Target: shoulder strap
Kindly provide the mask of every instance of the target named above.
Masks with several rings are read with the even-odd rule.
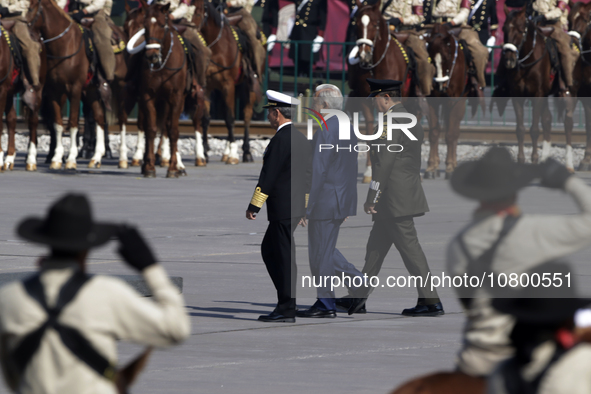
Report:
[[[91,277],[81,272],[77,272],[62,286],[55,306],[51,308],[47,305],[43,287],[38,274],[23,283],[28,294],[39,303],[48,315],[47,321],[25,337],[13,352],[13,359],[18,371],[22,374],[38,349],[45,331],[50,327],[57,331],[64,345],[77,357],[100,375],[112,380],[115,374],[115,369],[108,360],[97,351],[92,345],[77,329],[60,324],[57,320],[62,311],[76,296],[80,290],[88,281]]]
[[[507,215],[504,220],[502,228],[497,238],[487,250],[477,258],[472,257],[468,250],[464,240],[464,235],[478,223],[478,222],[468,227],[462,232],[458,238],[459,245],[468,261],[468,276],[480,276],[483,272],[487,272],[491,270],[492,263],[497,249],[502,241],[513,228],[521,217],[522,216],[517,216]],[[471,297],[466,298],[464,297],[460,299],[466,308],[471,304]],[[467,288],[465,295],[472,296],[475,288]]]

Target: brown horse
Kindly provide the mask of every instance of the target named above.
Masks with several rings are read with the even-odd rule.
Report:
[[[238,164],[239,160],[237,144],[234,135],[235,100],[238,96],[241,102],[245,104],[243,113],[244,119],[243,162],[252,162],[253,160],[250,150],[249,131],[254,105],[258,99],[255,90],[257,82],[246,56],[241,51],[237,39],[238,35],[237,29],[232,26],[227,18],[219,13],[211,2],[204,2],[204,0],[196,0],[194,4],[196,8],[192,21],[198,27],[212,54],[206,73],[205,97],[210,97],[214,90],[220,91],[224,97],[225,111],[225,122],[228,129],[228,142],[222,160],[229,164]],[[207,135],[210,104],[207,100],[203,122],[203,139],[204,151],[208,152]]]
[[[27,18],[30,22],[31,29],[42,36],[47,58],[47,79],[44,91],[44,95],[50,108],[49,112],[53,117],[53,127],[55,131],[55,149],[49,169],[61,169],[64,152],[62,137],[64,130],[61,113],[67,99],[70,99],[70,115],[68,124],[71,140],[69,155],[66,161],[66,169],[76,169],[76,160],[78,152],[77,143],[80,103],[83,99],[85,106],[91,107],[94,114],[94,119],[97,125],[97,148],[94,155],[87,166],[100,168],[102,156],[105,152],[105,128],[103,104],[100,99],[97,87],[91,81],[93,76],[90,62],[87,57],[84,49],[83,28],[79,26],[52,0],[33,0],[27,14]]]
[[[17,71],[15,60],[10,49],[10,45],[14,45],[16,39],[10,36],[10,29],[14,26],[14,22],[3,22],[1,29],[0,46],[0,108],[3,108],[6,115],[6,119],[8,132],[8,147],[5,159],[0,143],[0,171],[9,170],[13,170],[16,153],[15,140],[16,115],[13,103],[14,94],[24,90],[24,85],[16,78],[20,72],[21,80],[25,77],[23,69]],[[39,108],[41,101],[42,88],[45,82],[46,66],[47,68],[45,52],[40,52],[40,88],[36,93],[36,104],[34,108],[24,107],[25,117],[27,119],[29,131],[29,142],[26,163],[26,171],[34,171],[37,169],[36,163],[37,145],[37,129],[39,118]],[[39,42],[39,37],[34,38]]]
[[[505,13],[507,18],[503,27],[504,37],[503,53],[500,68],[505,83],[502,89],[495,90],[495,96],[499,92],[504,92],[507,98],[511,96],[516,115],[516,132],[519,146],[518,157],[518,162],[525,162],[524,145],[525,128],[524,123],[524,101],[529,98],[532,103],[532,125],[530,129],[530,133],[532,140],[532,162],[537,163],[540,158],[538,152],[539,124],[541,119],[543,134],[542,162],[550,155],[551,124],[552,118],[547,97],[551,94],[557,94],[559,87],[559,76],[553,74],[550,53],[547,45],[548,37],[553,31],[552,27],[539,27],[531,20],[525,17],[525,9],[510,11],[505,5]],[[572,116],[576,100],[563,98],[557,103],[566,107],[565,124],[567,144],[567,167],[573,169],[571,140],[572,122]],[[503,101],[498,101],[499,112],[502,114],[504,107]]]
[[[578,42],[580,52],[580,56],[576,64],[573,77],[574,83],[571,93],[577,96],[582,102],[585,113],[586,124],[585,122],[587,140],[584,158],[579,165],[578,171],[591,171],[591,30],[590,26],[591,22],[591,3],[586,3],[578,2],[573,4],[569,4],[571,9],[569,16],[570,34],[575,37]],[[569,138],[568,132],[566,137]]]
[[[409,51],[404,42],[408,36],[404,33],[390,33],[389,25],[380,10],[381,1],[371,5],[364,5],[357,0],[358,9],[355,15],[358,38],[356,42],[358,50],[359,63],[349,69],[349,83],[353,90],[348,97],[368,97],[370,90],[365,78],[390,79],[403,81],[402,97],[414,96],[416,91],[416,79],[411,77]],[[361,109],[366,120],[366,131],[370,131],[373,120],[373,110],[369,104],[361,103]],[[371,167],[368,156],[367,166],[364,175],[363,182],[368,184],[371,180]],[[404,102],[410,112],[419,112],[415,105],[418,101],[412,100]]]
[[[159,126],[165,130],[170,141],[171,157],[167,177],[178,177],[180,173],[177,164],[177,145],[179,133],[178,127],[179,119],[184,107],[187,96],[187,79],[189,71],[189,66],[180,35],[174,28],[168,12],[170,4],[162,6],[155,4],[148,6],[145,0],[141,0],[141,5],[145,8],[144,23],[145,35],[147,43],[141,68],[141,78],[139,94],[139,102],[143,117],[146,134],[146,149],[142,171],[145,177],[156,177],[155,166],[154,141]]]
[[[413,379],[394,390],[391,394],[485,394],[485,379],[472,377],[460,372],[440,372]]]
[[[434,79],[433,89],[428,102],[430,114],[429,118],[429,135],[430,149],[427,169],[424,174],[425,179],[439,177],[439,165],[440,161],[438,152],[441,129],[439,117],[443,117],[443,124],[445,129],[447,149],[446,162],[446,179],[450,178],[457,165],[457,145],[460,133],[460,123],[465,113],[466,107],[466,99],[468,92],[468,67],[462,45],[456,37],[459,33],[461,28],[449,29],[444,25],[436,23],[431,30],[428,42],[428,52],[436,67],[436,75]]]

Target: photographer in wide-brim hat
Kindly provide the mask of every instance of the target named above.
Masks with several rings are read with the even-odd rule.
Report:
[[[544,394],[563,393],[591,393],[591,345],[587,342],[580,343],[575,332],[575,317],[578,311],[591,304],[591,299],[580,297],[577,292],[575,279],[571,282],[564,280],[561,284],[557,282],[550,286],[529,286],[510,291],[493,300],[493,307],[497,310],[513,317],[516,322],[510,334],[510,340],[515,349],[515,355],[500,365],[489,378],[487,393],[491,394],[536,393]],[[552,262],[540,266],[526,274],[530,276],[560,278],[574,277],[574,273],[566,263]]]
[[[472,221],[455,236],[448,247],[446,272],[455,275],[501,274],[522,273],[548,261],[555,260],[591,245],[591,188],[583,181],[569,172],[564,166],[552,158],[539,165],[515,163],[511,152],[504,148],[494,146],[481,159],[460,164],[453,174],[451,180],[451,188],[461,196],[478,202]],[[457,366],[459,370],[472,376],[488,376],[499,363],[513,356],[514,350],[509,338],[514,322],[513,317],[495,310],[491,304],[491,293],[486,287],[474,289],[464,288],[454,288],[466,311],[467,321],[464,327],[463,344],[457,359]],[[575,200],[581,212],[576,215],[544,215],[522,214],[517,202],[519,192],[537,178],[542,186],[565,191]]]
[[[91,386],[96,393],[116,393],[117,340],[123,339],[150,346],[167,346],[179,343],[190,335],[190,323],[185,311],[183,299],[156,259],[146,241],[135,227],[98,222],[93,219],[90,203],[84,195],[67,194],[52,205],[45,217],[33,217],[23,220],[16,229],[21,238],[49,247],[49,256],[41,259],[38,272],[22,281],[11,282],[0,289],[0,335],[3,339],[0,361],[7,385],[15,392],[52,392],[59,386],[68,392],[84,392]],[[87,274],[87,257],[90,250],[105,244],[115,238],[119,243],[118,251],[128,265],[140,272],[153,295],[152,299],[143,298],[127,284],[118,279],[105,276],[91,276]]]

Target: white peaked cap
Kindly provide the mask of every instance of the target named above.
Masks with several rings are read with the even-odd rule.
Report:
[[[273,107],[283,106],[300,105],[300,100],[280,92],[272,90],[267,90],[266,95],[269,103],[265,106],[266,108]]]

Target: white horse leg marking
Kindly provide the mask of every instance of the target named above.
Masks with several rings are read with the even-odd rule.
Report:
[[[230,148],[228,160],[225,164],[230,164],[234,165],[239,163],[238,145],[237,142],[234,142],[230,143]]]
[[[222,160],[224,162],[228,161],[230,154],[230,143],[228,140],[226,143],[226,146],[223,153]]]
[[[28,153],[26,161],[26,170],[29,171],[34,171],[37,169],[36,162],[36,157],[37,153],[36,144],[32,141],[29,145]]]
[[[104,131],[101,126],[100,127],[97,123],[96,128],[96,140],[95,153],[89,163],[88,168],[100,168],[102,158],[105,152],[105,144]]]
[[[195,146],[196,158],[205,160],[205,155],[203,146],[203,142],[202,133],[197,131],[195,133],[196,139]]]
[[[7,170],[12,170],[14,169],[14,165],[15,159],[16,154],[12,155],[7,155],[5,159],[4,165],[4,169]]]
[[[180,153],[177,149],[176,155],[177,159],[177,168],[180,170],[184,170],[186,168],[182,161],[182,158]]]
[[[2,151],[0,151],[0,170],[2,170],[4,165],[4,152]]]
[[[64,148],[62,142],[63,126],[54,123],[54,127],[56,131],[56,145],[53,158],[52,157],[52,162],[49,169],[55,169],[57,170],[61,169],[64,152]]]
[[[161,137],[163,138],[161,150],[161,159],[162,165],[166,165],[167,166],[171,159],[170,141],[168,137],[164,135]]]
[[[69,154],[67,159],[65,169],[76,169],[76,160],[78,153],[77,140],[77,136],[78,128],[74,127],[70,129],[70,139],[71,141]]]
[[[127,125],[123,124],[120,133],[120,141],[119,162],[119,168],[127,168],[128,152],[126,141],[126,126]]]
[[[540,161],[542,162],[546,160],[550,155],[551,142],[550,141],[546,141],[544,140],[542,144],[542,151]]]
[[[570,170],[574,170],[574,160],[573,149],[571,145],[567,145],[566,148],[566,167]]]
[[[132,164],[137,165],[143,160],[145,148],[145,132],[143,131],[138,131],[137,136],[137,142],[136,149],[132,158]]]

